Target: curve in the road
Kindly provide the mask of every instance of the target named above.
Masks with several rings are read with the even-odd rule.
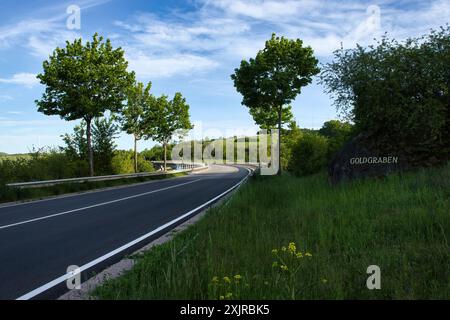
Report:
[[[0,256],[2,260],[0,267],[0,299],[26,299],[52,297],[67,291],[64,282],[73,275],[66,272],[68,265],[78,265],[86,278],[93,272],[97,272],[132,251],[199,212],[242,184],[249,173],[248,169],[240,167],[237,172],[208,173],[158,181],[115,189],[95,192],[53,199],[49,201],[37,201],[19,205],[0,208]]]

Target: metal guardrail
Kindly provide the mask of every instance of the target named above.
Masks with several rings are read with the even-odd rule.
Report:
[[[53,180],[41,181],[24,182],[18,183],[13,183],[7,184],[8,187],[23,188],[43,187],[48,186],[67,183],[79,183],[97,181],[102,181],[124,179],[135,178],[139,177],[160,176],[186,172],[196,171],[208,168],[208,167],[202,164],[194,164],[189,168],[177,170],[152,172],[148,172],[128,174],[115,175],[99,176],[89,177],[73,178]]]
[[[178,161],[167,161],[166,164],[170,167],[175,167],[175,170],[182,170],[199,168],[206,167],[206,164],[202,163],[189,163]],[[163,161],[152,161],[152,163],[158,165],[162,167],[164,163]]]

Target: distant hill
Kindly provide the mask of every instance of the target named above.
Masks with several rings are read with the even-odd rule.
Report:
[[[0,160],[3,159],[16,160],[14,159],[21,158],[29,158],[30,156],[31,155],[27,153],[23,154],[9,154],[4,152],[0,152]]]

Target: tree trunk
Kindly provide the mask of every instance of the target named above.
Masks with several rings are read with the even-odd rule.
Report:
[[[166,167],[167,159],[167,146],[166,142],[163,143],[164,151],[164,171],[167,171]]]
[[[87,136],[88,154],[89,170],[89,174],[91,177],[94,176],[94,164],[93,155],[92,140],[91,127],[91,123],[92,119],[88,119],[87,121],[86,119],[87,132]]]
[[[278,166],[279,166],[277,174],[278,175],[280,176],[282,174],[281,161],[281,136],[282,118],[282,106],[280,106],[278,110]]]
[[[134,167],[135,173],[138,173],[138,163],[137,146],[137,142],[138,140],[136,136],[134,136]]]

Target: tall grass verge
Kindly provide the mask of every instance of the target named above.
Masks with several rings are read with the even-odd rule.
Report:
[[[449,285],[450,177],[450,166],[378,179],[365,180],[334,187],[329,186],[323,173],[299,179],[288,175],[277,177],[254,177],[235,194],[231,200],[222,206],[211,209],[205,217],[169,242],[154,248],[138,258],[134,268],[120,277],[109,281],[94,291],[92,295],[102,299],[401,299],[450,299]],[[369,290],[366,286],[368,265],[378,265],[381,269],[381,290]],[[291,254],[293,242],[296,255]]]

